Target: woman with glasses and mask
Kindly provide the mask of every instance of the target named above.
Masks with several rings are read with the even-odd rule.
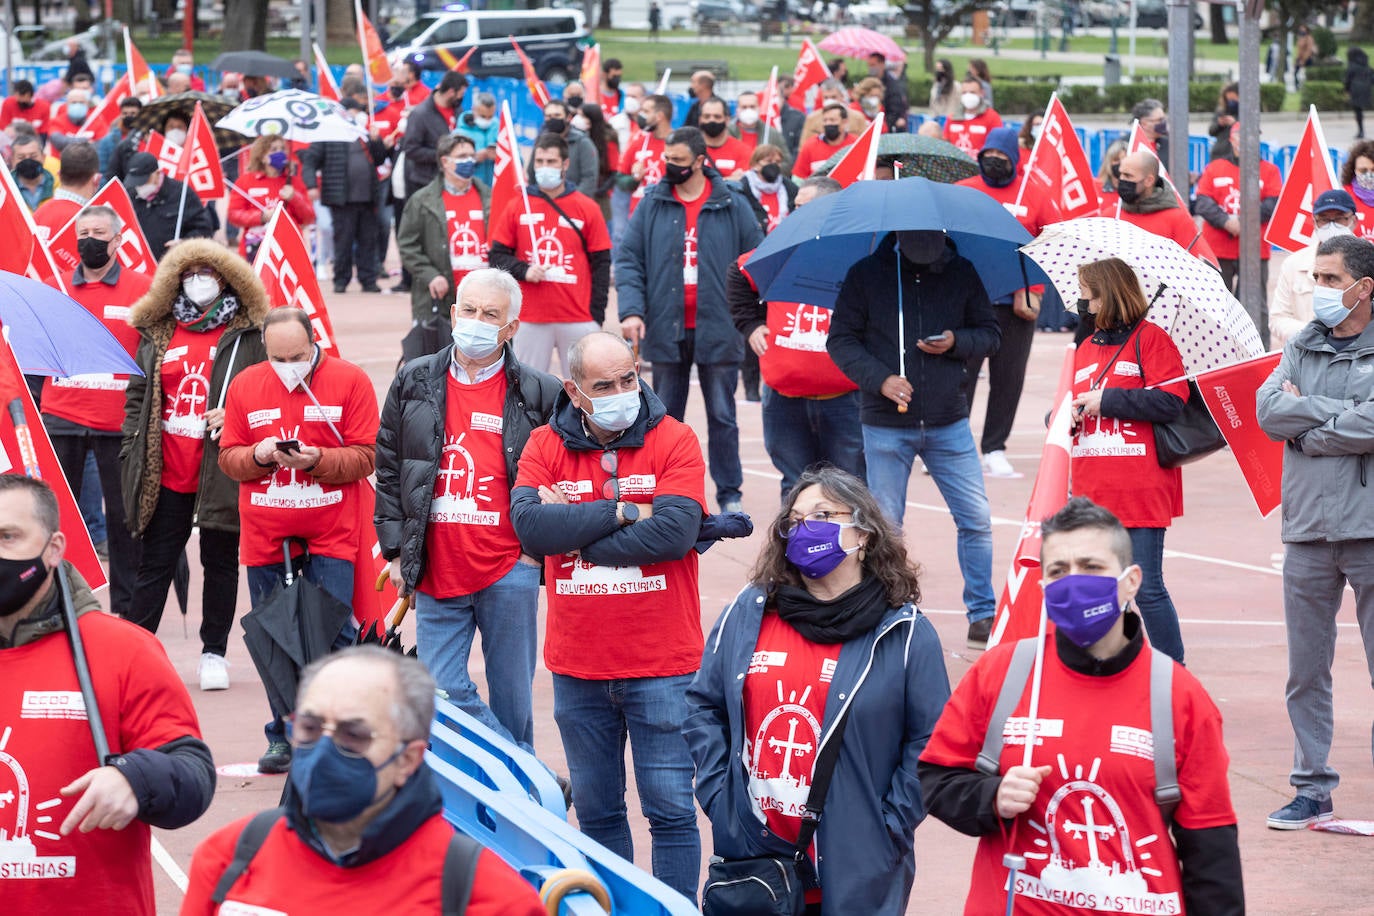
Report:
[[[265,135],[256,139],[250,147],[247,169],[230,195],[227,219],[230,224],[243,228],[238,247],[239,254],[251,263],[255,258],[257,249],[278,206],[283,205],[300,229],[315,221],[314,209],[300,175],[298,164],[292,161],[287,143],[283,137]]]
[[[714,854],[728,861],[768,855],[790,861],[798,840],[818,753],[831,741],[841,741],[809,858],[797,867],[806,874],[808,913],[902,914],[916,873],[912,834],[925,815],[917,778],[916,762],[950,693],[939,640],[932,625],[914,606],[920,597],[918,572],[902,541],[860,479],[830,466],[820,466],[803,474],[767,531],[766,542],[746,587],[723,613],[708,638],[701,667],[688,693],[689,712],[684,731],[696,764],[696,797],[711,821]],[[709,877],[702,897],[708,913],[714,891]]]
[[[148,293],[132,306],[128,322],[142,335],[134,358],[144,374],[130,377],[126,398],[122,451],[125,515],[131,532],[142,545],[130,620],[156,633],[171,582],[194,525],[199,528],[200,557],[203,570],[200,682],[203,690],[226,689],[229,684],[225,653],[233,621],[238,585],[238,485],[218,467],[218,438],[223,425],[225,391],[231,380],[244,369],[267,358],[260,330],[269,307],[266,291],[249,264],[217,242],[194,238],[177,244],[160,262]]]

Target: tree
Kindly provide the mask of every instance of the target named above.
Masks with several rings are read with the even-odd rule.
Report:
[[[327,0],[326,7],[326,15],[325,32],[328,43],[342,43],[350,41],[357,42],[356,22],[352,0]]]
[[[611,0],[601,0],[600,7],[600,14],[596,28],[606,30],[611,28],[611,9],[612,5]]]
[[[260,50],[266,47],[266,37],[268,14],[268,0],[224,0],[224,10],[223,31],[221,45],[221,51]]]
[[[1221,4],[1209,3],[1209,26],[1211,34],[1211,43],[1217,45],[1225,45],[1229,43],[1224,13],[1225,9]]]
[[[923,64],[925,72],[933,74],[937,47],[974,12],[992,10],[999,4],[999,0],[912,0],[902,7],[908,22],[908,36],[913,37],[919,36],[923,49]]]
[[[1374,40],[1374,3],[1362,3],[1357,5],[1351,31],[1351,42],[1366,42]]]

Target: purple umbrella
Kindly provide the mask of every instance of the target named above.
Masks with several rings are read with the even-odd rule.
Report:
[[[79,303],[52,287],[10,272],[0,271],[0,320],[21,370],[26,374],[62,377],[90,374],[124,374],[143,376],[142,371],[104,324]]]

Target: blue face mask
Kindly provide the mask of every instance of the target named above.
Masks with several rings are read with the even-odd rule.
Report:
[[[469,158],[463,158],[457,160],[454,167],[455,174],[458,178],[466,180],[471,179],[475,173],[477,163],[475,159]]]
[[[343,754],[326,734],[316,744],[294,748],[290,779],[300,798],[302,810],[306,817],[333,823],[345,823],[359,816],[375,799],[377,787],[376,773],[391,763],[403,752],[404,746],[375,768],[367,758]]]
[[[279,171],[286,167],[288,160],[288,154],[283,151],[273,151],[268,154],[267,160],[270,167]]]
[[[1319,286],[1314,287],[1312,294],[1313,316],[1328,328],[1335,328],[1348,318],[1352,310],[1343,304],[1344,295],[1356,286],[1358,282],[1343,290]]]
[[[507,325],[497,327],[475,319],[465,318],[456,318],[453,323],[452,338],[457,349],[470,359],[483,359],[494,353],[500,345],[499,334]]]
[[[74,123],[79,123],[85,120],[88,113],[88,105],[85,103],[69,103],[66,110],[68,118]]]
[[[1043,589],[1047,616],[1070,641],[1083,649],[1093,645],[1105,636],[1122,613],[1118,598],[1118,583],[1125,574],[1124,570],[1120,577],[1080,574],[1068,575],[1046,584]]]
[[[788,538],[786,557],[808,579],[819,579],[834,571],[847,556],[857,551],[859,546],[846,550],[839,542],[843,528],[854,527],[853,523],[823,522],[807,522],[799,525]],[[811,529],[819,526],[819,531]]]
[[[192,65],[186,64],[176,65],[176,72],[186,75],[191,75],[193,70]]]
[[[593,399],[579,388],[577,390],[592,402],[593,410],[589,418],[597,427],[610,432],[619,432],[629,428],[638,418],[640,411],[640,392],[636,390]]]

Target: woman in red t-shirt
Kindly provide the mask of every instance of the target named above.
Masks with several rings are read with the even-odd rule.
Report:
[[[278,204],[283,204],[299,228],[314,222],[314,210],[296,165],[292,161],[286,140],[279,136],[260,136],[250,146],[247,170],[240,178],[229,199],[228,222],[245,230],[240,236],[238,253],[251,263]]]
[[[1081,266],[1079,312],[1093,316],[1092,334],[1077,345],[1073,391],[1074,426],[1071,453],[1072,495],[1088,497],[1117,516],[1130,534],[1135,563],[1141,567],[1143,580],[1135,599],[1152,645],[1182,663],[1184,650],[1177,614],[1162,576],[1164,534],[1173,518],[1183,514],[1181,470],[1161,467],[1156,456],[1153,423],[1172,421],[1181,414],[1188,396],[1182,357],[1166,331],[1144,319],[1149,307],[1136,273],[1122,259],[1110,258]]]

